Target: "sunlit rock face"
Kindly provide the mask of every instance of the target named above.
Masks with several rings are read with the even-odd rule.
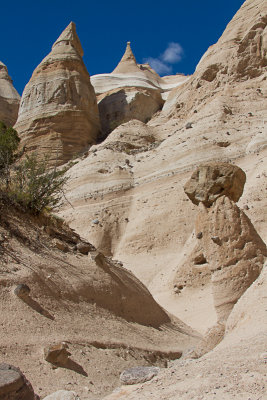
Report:
[[[95,92],[90,82],[90,76],[82,60],[83,52],[79,39],[76,33],[75,24],[71,22],[54,44],[50,53],[44,59],[35,70],[29,82],[26,86],[22,96],[16,128],[22,139],[22,145],[26,146],[26,151],[37,151],[41,154],[49,154],[51,162],[61,164],[69,160],[74,156],[87,150],[88,146],[96,141],[100,128]]]
[[[5,124],[13,126],[16,121],[18,113],[20,98],[19,94],[14,87],[11,79],[8,73],[7,67],[0,61],[0,121],[3,121]]]
[[[131,120],[136,119],[142,122],[148,122],[156,112],[162,108],[168,92],[174,87],[178,86],[188,78],[183,75],[170,76],[162,78],[151,68],[149,64],[138,64],[130,46],[130,42],[127,42],[125,53],[117,66],[112,73],[96,75],[92,77],[92,83],[96,91],[103,135],[105,137],[118,126]]]

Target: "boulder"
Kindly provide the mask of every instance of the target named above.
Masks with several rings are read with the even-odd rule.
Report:
[[[22,373],[20,369],[8,364],[0,364],[0,400],[37,400],[40,398],[35,395],[32,387],[30,383]]]
[[[160,368],[156,367],[145,367],[141,366],[139,367],[135,367],[127,369],[122,372],[120,376],[120,380],[125,384],[130,385],[134,384],[141,383],[151,380],[154,376],[158,375]]]
[[[20,96],[14,87],[11,79],[8,73],[7,67],[0,61],[0,121],[4,122],[7,125],[13,126],[17,119],[19,107],[20,100]]]
[[[76,33],[75,24],[71,22],[54,44],[50,53],[43,60],[35,70],[23,93],[20,106],[18,119],[15,127],[21,138],[21,145],[26,147],[26,151],[36,151],[41,154],[49,154],[51,163],[62,164],[88,149],[89,145],[96,141],[100,128],[98,111],[95,93],[90,81],[90,76],[82,60],[83,52],[79,39]]]
[[[201,202],[207,207],[209,207],[214,203],[216,199],[222,196],[227,196],[236,203],[242,195],[244,186],[246,180],[246,176],[243,170],[237,166],[226,163],[210,163],[208,164],[199,166],[193,173],[191,177],[184,187],[185,192],[192,202],[197,205]]]

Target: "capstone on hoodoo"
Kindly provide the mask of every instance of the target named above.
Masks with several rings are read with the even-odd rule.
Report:
[[[200,204],[200,210],[197,217],[195,231],[199,239],[200,245],[211,274],[211,279],[214,303],[219,323],[224,325],[234,305],[246,290],[260,274],[267,254],[267,248],[247,216],[235,203],[241,197],[245,181],[245,174],[239,167],[224,163],[212,163],[200,167],[194,172],[184,188],[187,195],[194,203]]]
[[[71,22],[54,44],[50,53],[43,60],[35,70],[23,93],[20,106],[18,119],[15,127],[22,139],[22,145],[26,146],[26,151],[36,151],[41,154],[49,154],[51,162],[61,164],[69,160],[74,156],[86,150],[90,144],[95,143],[100,130],[98,110],[95,93],[90,81],[90,76],[82,60],[83,52],[73,21]]]

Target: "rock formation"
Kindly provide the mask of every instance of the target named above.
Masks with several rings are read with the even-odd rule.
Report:
[[[2,363],[0,366],[0,398],[3,400],[37,400],[40,398],[35,395],[32,387],[29,381],[25,377],[19,369],[11,365]]]
[[[267,50],[266,29],[267,19],[266,15],[267,11],[267,6],[260,0],[246,0],[229,24],[227,26],[223,34],[216,44],[210,47],[202,57],[197,66],[194,74],[182,88],[174,89],[164,108],[166,113],[174,113],[182,118],[187,114],[189,110],[199,109],[205,105],[205,97],[207,92],[218,91],[231,82],[242,82],[259,77],[264,73],[267,65]],[[229,85],[225,94],[231,90]],[[224,109],[226,114],[232,111]],[[180,107],[176,106],[180,103]]]
[[[211,278],[213,290],[214,305],[217,313],[219,323],[225,323],[235,303],[260,274],[267,252],[266,246],[255,230],[250,220],[236,204],[242,194],[245,181],[245,173],[236,166],[218,163],[202,166],[197,169],[185,186],[185,192],[194,203],[201,203],[203,208],[198,214],[195,231],[200,240],[205,259],[211,272]]]
[[[152,116],[157,111],[163,106],[163,102],[158,85],[160,78],[155,72],[147,68],[142,70],[137,63],[130,46],[130,42],[127,42],[126,50],[119,64],[107,79],[105,92],[98,95],[98,103],[103,136],[105,137],[115,128],[121,124],[132,119],[137,119],[143,122],[147,122]],[[108,91],[109,82],[114,80],[118,80],[117,85],[122,85],[112,89]],[[123,84],[122,81],[127,82],[127,85]],[[92,81],[94,86],[94,77]],[[103,75],[102,79],[105,79]]]
[[[16,128],[22,139],[21,144],[25,146],[27,151],[38,151],[38,153],[49,154],[51,162],[63,163],[69,160],[74,156],[88,149],[89,145],[95,142],[100,131],[98,112],[94,90],[90,82],[90,77],[82,60],[83,52],[79,39],[76,33],[75,25],[72,21],[59,37],[52,47],[52,51],[44,59],[35,70],[29,82],[26,86],[22,96]]]
[[[0,61],[0,121],[3,121],[7,125],[13,126],[17,119],[18,112],[20,100],[20,97],[13,85],[6,66]]]
[[[99,110],[103,133],[103,137],[107,136],[112,130],[121,124],[134,119],[146,122],[159,110],[161,109],[168,92],[174,87],[178,86],[188,78],[182,75],[173,76],[162,78],[147,64],[137,64],[129,42],[127,42],[126,50],[120,62],[111,74],[104,74],[92,76],[92,83],[95,89],[97,95]]]

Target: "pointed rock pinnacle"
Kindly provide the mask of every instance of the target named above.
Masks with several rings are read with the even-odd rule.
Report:
[[[70,22],[70,23],[61,34],[53,45],[52,50],[56,47],[63,44],[70,44],[78,53],[82,58],[84,53],[78,36],[76,32],[76,26],[74,22]]]
[[[122,58],[117,66],[112,73],[123,73],[136,72],[140,72],[139,68],[138,68],[136,60],[131,48],[130,43],[132,42],[128,41],[127,44],[125,52]]]

